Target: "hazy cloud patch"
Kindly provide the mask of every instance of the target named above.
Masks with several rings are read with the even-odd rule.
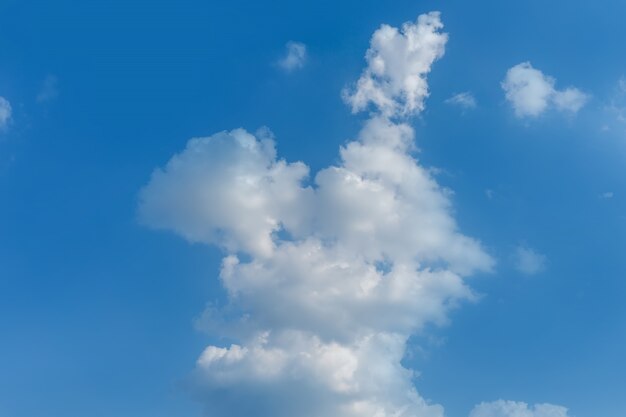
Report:
[[[300,42],[290,41],[285,46],[286,49],[284,57],[279,60],[278,64],[281,68],[287,72],[291,72],[303,68],[306,62],[307,56],[307,49],[305,44]]]
[[[518,246],[515,251],[514,256],[516,269],[520,272],[526,275],[534,275],[544,271],[547,263],[547,257],[531,248],[524,246]]]
[[[9,101],[3,97],[0,97],[0,129],[5,129],[8,125],[11,119],[12,115],[12,107]]]
[[[478,405],[471,411],[469,417],[569,417],[567,408],[561,406],[550,404],[537,404],[533,406],[523,402],[498,400],[493,402],[485,402]]]
[[[44,103],[49,102],[57,98],[59,93],[58,86],[58,78],[54,75],[48,75],[44,80],[41,88],[35,100],[39,103]]]

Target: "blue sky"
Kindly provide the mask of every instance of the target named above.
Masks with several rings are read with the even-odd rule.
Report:
[[[570,417],[621,417],[626,411],[626,361],[626,263],[625,168],[626,112],[626,55],[622,54],[624,2],[605,0],[582,5],[561,1],[491,2],[381,1],[337,2],[156,2],[136,1],[36,2],[0,1],[0,94],[12,108],[0,134],[0,417],[53,416],[201,416],[221,389],[254,401],[254,390],[243,382],[223,389],[195,363],[208,346],[227,348],[238,340],[225,329],[200,331],[197,323],[208,303],[228,306],[228,295],[218,277],[223,256],[234,253],[244,263],[262,253],[242,248],[237,235],[225,243],[212,237],[188,238],[193,230],[234,229],[250,218],[217,198],[209,206],[223,205],[233,218],[181,225],[179,207],[151,208],[171,197],[195,201],[190,176],[176,177],[164,167],[173,155],[183,153],[189,139],[241,128],[253,133],[265,125],[274,133],[278,158],[307,164],[311,174],[304,184],[323,189],[314,176],[328,166],[344,166],[337,149],[353,141],[371,118],[389,118],[391,126],[405,124],[414,130],[417,166],[436,180],[435,196],[446,195],[452,208],[439,210],[455,220],[459,231],[445,231],[446,240],[469,235],[494,262],[471,258],[476,270],[462,280],[477,295],[445,311],[445,323],[429,320],[410,338],[401,364],[420,373],[413,381],[421,397],[443,406],[447,417],[507,417],[518,415],[499,409],[498,400],[566,406]],[[353,114],[355,85],[368,65],[364,57],[373,34],[383,23],[397,27],[438,9],[448,38],[443,56],[430,62],[423,111],[390,114],[370,100],[364,110]],[[288,237],[273,235],[272,240],[289,242],[332,232],[308,229],[288,216],[302,205],[278,207]],[[461,254],[449,254],[445,246],[437,250],[433,268],[458,273]],[[279,417],[294,406],[272,391],[260,417]],[[527,61],[536,72],[522,71],[520,76],[532,92],[514,86],[504,92],[508,71]],[[236,308],[255,311],[276,334],[283,322],[266,320],[258,298]],[[289,41],[305,47],[304,60],[283,61]],[[341,229],[342,217],[329,208],[319,228]],[[207,167],[230,162],[207,144]],[[570,86],[583,97],[580,107],[559,99]],[[174,188],[155,182],[152,172],[160,166]],[[449,101],[458,93],[470,93],[476,105]],[[246,410],[224,411],[216,408],[208,415],[237,417]],[[208,169],[203,181],[218,181],[223,172]],[[565,416],[556,409],[527,415],[541,417]],[[275,215],[272,197],[283,195],[272,188],[267,216]],[[324,335],[327,329],[307,329],[307,334]],[[402,107],[408,104],[385,90]],[[183,188],[193,195],[170,194]],[[429,299],[415,299],[418,307]]]

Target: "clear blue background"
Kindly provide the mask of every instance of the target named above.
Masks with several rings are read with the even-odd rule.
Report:
[[[450,38],[445,58],[436,64],[429,80],[432,94],[421,117],[415,121],[422,163],[444,169],[438,180],[455,191],[456,215],[463,231],[482,240],[499,262],[496,274],[473,278],[472,285],[485,296],[478,304],[465,305],[453,313],[451,324],[415,341],[423,346],[405,361],[422,372],[416,386],[424,396],[445,406],[448,417],[464,417],[476,402],[504,399],[563,404],[577,417],[623,417],[626,413],[626,211],[626,129],[606,108],[626,70],[625,2],[605,0],[590,2],[554,1],[325,1],[50,1],[4,0],[0,2],[0,94],[13,104],[13,122],[0,136],[0,416],[13,417],[171,417],[200,416],[201,410],[187,395],[183,381],[210,337],[194,330],[193,322],[208,301],[224,297],[216,278],[220,253],[217,249],[189,244],[172,235],[143,229],[136,222],[137,193],[155,167],[160,166],[190,138],[232,128],[269,126],[277,136],[279,153],[288,160],[303,160],[315,171],[337,160],[337,147],[357,134],[361,121],[341,101],[339,90],[359,76],[371,33],[382,23],[397,25],[429,10],[440,10]],[[575,118],[551,113],[529,122],[514,118],[499,84],[508,68],[525,60],[558,79],[557,86],[575,85],[593,97]],[[515,270],[512,255],[520,243],[547,255],[547,270],[528,278]],[[308,44],[309,62],[301,71],[286,75],[274,65],[290,39]],[[443,102],[454,93],[468,90],[476,94],[478,109],[463,112]],[[58,98],[41,104],[35,99],[50,73],[58,78]],[[606,191],[615,192],[612,199],[598,198]],[[494,190],[494,199],[486,198],[485,189]]]

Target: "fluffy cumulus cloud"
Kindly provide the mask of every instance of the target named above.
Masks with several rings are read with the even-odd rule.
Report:
[[[538,252],[531,248],[524,246],[518,246],[515,251],[514,255],[515,261],[515,266],[518,271],[526,275],[535,275],[545,270],[547,260],[546,256]]]
[[[482,403],[476,406],[471,412],[469,417],[569,417],[567,408],[561,406],[549,404],[538,404],[531,406],[523,402],[519,402],[499,400],[494,402]]]
[[[6,128],[9,123],[11,119],[12,113],[12,107],[9,101],[3,97],[0,97],[0,129]]]
[[[303,162],[288,162],[278,157],[274,139],[267,129],[254,134],[239,129],[190,140],[184,150],[172,157],[164,168],[156,170],[140,194],[140,219],[150,227],[174,231],[190,241],[220,246],[225,252],[219,277],[228,295],[228,303],[207,310],[200,321],[228,343],[207,346],[198,359],[192,385],[211,416],[308,417],[443,417],[443,408],[422,398],[413,385],[414,373],[401,364],[408,338],[429,324],[446,324],[448,311],[462,301],[475,298],[464,278],[478,271],[490,271],[494,262],[478,241],[461,233],[453,217],[449,194],[414,157],[414,131],[409,125],[394,118],[420,112],[428,92],[425,77],[435,59],[443,55],[446,40],[438,14],[430,13],[398,29],[386,25],[374,33],[367,56],[368,66],[353,90],[346,97],[356,111],[374,104],[374,110],[355,140],[341,148],[338,163],[311,175]]]
[[[508,69],[505,79],[501,84],[505,92],[506,98],[512,106],[517,117],[536,117],[553,107],[561,111],[575,113],[583,107],[588,100],[588,96],[577,88],[571,87],[561,90],[555,89],[555,79],[542,73],[540,70],[533,68],[529,62],[525,62]]]
[[[438,11],[419,16],[417,23],[405,23],[400,29],[383,24],[373,35],[366,56],[367,66],[354,87],[344,91],[344,98],[351,106],[354,113],[363,110],[371,105],[384,116],[407,116],[418,113],[424,109],[424,101],[428,94],[427,75],[431,70],[433,62],[443,56],[448,36],[440,31],[443,26]]]
[[[286,49],[285,56],[278,61],[278,65],[285,71],[290,72],[299,69],[303,67],[306,61],[307,56],[307,52],[306,45],[300,42],[291,41],[286,44]]]
[[[476,100],[472,93],[468,92],[463,92],[452,96],[446,100],[446,103],[458,106],[464,109],[471,109],[476,108],[477,104]]]

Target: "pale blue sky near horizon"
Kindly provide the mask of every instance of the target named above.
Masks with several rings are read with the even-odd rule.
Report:
[[[626,122],[619,117],[626,109],[626,93],[619,84],[625,75],[626,4],[618,1],[576,2],[345,1],[261,2],[243,1],[0,1],[0,96],[11,102],[12,116],[0,133],[0,417],[143,417],[195,417],[203,414],[185,384],[202,349],[216,338],[193,327],[208,302],[225,298],[217,276],[222,253],[214,247],[191,244],[170,233],[148,230],[137,219],[138,194],[155,168],[163,165],[191,139],[241,127],[253,132],[265,125],[275,134],[279,157],[308,163],[313,173],[337,161],[337,149],[357,134],[366,116],[352,115],[340,91],[359,77],[372,33],[383,23],[397,26],[431,10],[439,10],[449,38],[445,55],[428,76],[430,93],[424,112],[410,121],[416,131],[417,157],[423,165],[436,169],[436,181],[451,190],[454,215],[464,233],[480,240],[497,263],[494,271],[468,279],[481,298],[453,309],[448,325],[430,328],[415,338],[404,363],[420,372],[414,383],[422,396],[445,407],[447,417],[465,417],[476,403],[500,399],[564,405],[574,417],[622,417],[626,411],[626,256]],[[509,68],[526,61],[556,80],[556,88],[577,87],[589,98],[575,114],[550,108],[537,117],[517,118],[500,85]],[[289,40],[306,44],[307,56],[302,68],[286,71],[279,64]],[[445,101],[461,92],[472,92],[476,108],[462,108]],[[538,265],[520,266],[519,249],[537,254]]]

